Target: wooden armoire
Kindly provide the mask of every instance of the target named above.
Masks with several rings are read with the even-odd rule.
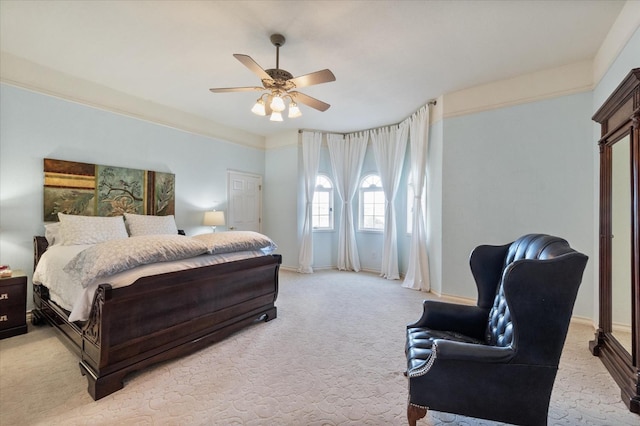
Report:
[[[609,372],[621,389],[621,397],[631,411],[640,414],[640,193],[640,68],[634,68],[625,78],[594,115],[592,119],[601,125],[601,137],[598,143],[600,152],[599,285],[599,326],[595,338],[589,345],[592,355],[599,356]]]

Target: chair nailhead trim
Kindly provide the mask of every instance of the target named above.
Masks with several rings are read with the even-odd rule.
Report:
[[[426,374],[431,368],[436,359],[437,349],[437,341],[433,341],[432,352],[429,358],[423,366],[417,369],[414,369],[408,372],[408,377],[410,378],[422,376]]]
[[[429,409],[429,407],[423,406],[410,402],[409,401],[409,405],[417,408],[424,409],[428,411]]]

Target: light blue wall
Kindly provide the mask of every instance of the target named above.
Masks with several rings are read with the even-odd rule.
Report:
[[[278,253],[282,254],[283,258],[282,266],[289,269],[298,270],[298,247],[299,243],[298,218],[299,168],[298,157],[299,153],[298,144],[288,145],[288,146],[267,151],[265,157],[265,188],[263,196],[264,216],[264,233],[270,236],[278,245]]]
[[[174,173],[176,177],[176,224],[190,234],[209,232],[209,228],[200,225],[205,210],[213,208],[224,209],[226,205],[226,174],[229,169],[264,175],[265,151],[212,139],[36,93],[3,84],[0,89],[0,260],[16,269],[22,269],[30,275],[32,271],[32,236],[43,235],[43,157]]]
[[[444,123],[442,202],[442,292],[451,295],[476,298],[475,286],[468,265],[468,258],[472,249],[480,244],[506,244],[527,233],[548,233],[566,238],[572,246],[588,255],[591,260],[586,272],[575,310],[576,315],[591,317],[593,305],[592,291],[594,254],[593,249],[593,204],[595,195],[592,187],[594,147],[590,120],[592,93],[588,92],[448,119]]]

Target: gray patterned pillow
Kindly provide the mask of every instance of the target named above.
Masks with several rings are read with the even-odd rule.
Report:
[[[163,216],[141,215],[125,213],[126,224],[128,228],[130,236],[155,235],[177,235],[178,231],[174,216],[172,215]]]
[[[214,254],[218,254],[241,251],[248,251],[261,250],[266,254],[272,253],[278,246],[268,237],[260,233],[251,231],[228,231],[226,232],[212,233],[193,236],[193,238],[203,242],[207,245],[209,253]]]
[[[128,238],[128,234],[125,227],[123,216],[105,217],[71,215],[58,213],[60,224],[60,229],[59,236],[63,245],[76,245],[95,244],[107,241]]]

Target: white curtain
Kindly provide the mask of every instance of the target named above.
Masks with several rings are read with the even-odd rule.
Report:
[[[383,245],[381,271],[380,275],[388,279],[399,279],[397,237],[396,216],[394,203],[401,178],[407,142],[408,124],[405,120],[401,125],[382,128],[371,132],[371,137],[375,159],[379,170],[385,197],[385,224],[383,236]]]
[[[313,264],[313,244],[312,221],[312,206],[319,163],[322,134],[317,132],[302,132],[302,153],[304,180],[305,204],[305,210],[304,223],[299,258],[299,265],[298,272],[305,273],[313,273],[312,262]]]
[[[360,271],[360,265],[355,236],[352,202],[353,197],[357,191],[361,169],[364,159],[369,131],[344,136],[332,134],[327,135],[330,156],[335,179],[337,192],[342,202],[342,213],[340,218],[338,239],[338,256],[337,265],[339,270],[349,270]]]
[[[426,226],[422,198],[426,193],[426,174],[429,130],[429,106],[427,105],[419,110],[409,119],[410,127],[411,178],[415,196],[413,202],[413,230],[411,238],[407,272],[402,286],[413,289],[426,291],[430,291],[429,270],[427,249]]]

